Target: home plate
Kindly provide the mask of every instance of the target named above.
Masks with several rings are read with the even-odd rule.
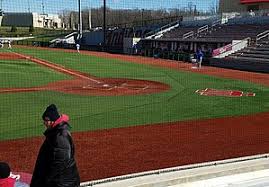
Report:
[[[105,87],[109,87],[109,84],[104,84],[101,86]]]

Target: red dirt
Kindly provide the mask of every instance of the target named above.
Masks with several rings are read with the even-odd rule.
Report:
[[[76,145],[76,155],[82,181],[98,179],[132,173],[202,162],[266,153],[268,152],[269,142],[269,128],[268,124],[269,118],[269,112],[254,115],[213,119],[145,125],[133,127],[103,130],[88,132],[77,132],[73,133],[74,140]],[[166,60],[108,54],[104,53],[82,52],[87,54],[127,60],[134,62],[151,64],[181,70],[189,71],[222,77],[244,80],[264,85],[269,86],[269,74],[254,73],[208,67],[198,70],[192,70],[188,64],[178,63]],[[34,165],[38,150],[43,138],[38,137],[15,140],[0,141],[0,160],[9,162],[14,170],[31,173]]]
[[[106,53],[94,52],[88,51],[84,51],[81,53],[110,59],[112,58],[119,59],[126,61],[143,64],[147,64],[162,67],[174,69],[182,71],[194,72],[195,73],[205,74],[218,77],[235,79],[248,81],[251,82],[263,85],[269,86],[269,75],[264,73],[257,73],[242,71],[228,69],[212,67],[202,67],[202,69],[192,69],[190,63],[184,63],[170,60],[158,59],[144,57],[136,56],[118,55]]]
[[[29,56],[16,53],[12,53],[14,59],[26,59],[46,67],[63,73],[74,77],[74,80],[65,80],[49,83],[48,85],[36,87],[26,88],[1,88],[0,93],[8,93],[27,92],[38,91],[51,90],[70,94],[85,95],[110,95],[108,96],[125,95],[151,94],[171,89],[168,85],[154,81],[142,80],[127,79],[113,78],[99,78],[92,76],[88,75],[84,73],[72,70],[56,64]],[[10,55],[5,56],[5,54],[0,55],[3,59],[9,58]]]
[[[5,60],[13,60],[24,59],[24,58],[13,54],[9,52],[1,52],[0,55],[0,59]]]
[[[203,90],[197,90],[196,93],[197,93],[204,96],[217,96],[234,97],[239,97],[246,96],[250,97],[250,96],[254,97],[255,95],[255,93],[244,92],[235,90],[221,90],[215,89],[207,88]]]

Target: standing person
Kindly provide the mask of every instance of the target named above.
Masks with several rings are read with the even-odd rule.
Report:
[[[137,55],[138,53],[138,51],[137,44],[134,44],[133,47],[133,54]]]
[[[11,45],[11,41],[9,39],[8,41],[8,49],[12,49]]]
[[[78,42],[76,45],[77,52],[80,53],[80,44]]]
[[[249,13],[250,16],[253,17],[255,16],[255,12],[252,10],[250,10]]]
[[[4,45],[1,39],[0,44],[0,48],[4,48]]]
[[[20,182],[20,175],[13,175],[11,172],[10,166],[5,162],[0,162],[0,187],[28,187],[30,186],[22,182]]]
[[[46,129],[44,133],[45,139],[40,149],[36,162],[31,182],[30,187],[79,187],[80,183],[80,178],[74,156],[75,153],[73,141],[69,131],[70,125],[68,124],[69,118],[66,114],[59,114],[57,108],[54,104],[50,104],[46,109],[42,116]]]
[[[196,59],[194,54],[190,54],[190,62],[192,63],[192,67],[190,68],[197,69],[197,64],[196,66],[197,62],[197,59]]]
[[[203,59],[204,55],[201,49],[198,49],[196,53],[197,62],[198,68],[201,68],[201,66]]]

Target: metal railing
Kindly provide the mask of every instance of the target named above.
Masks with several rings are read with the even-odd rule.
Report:
[[[172,28],[170,27],[174,27],[174,28],[179,26],[179,23],[182,21],[178,20],[176,21],[175,21],[164,26],[148,33],[145,35],[145,38],[151,38],[157,34],[161,32],[166,30],[167,29]]]
[[[213,21],[213,22],[211,26],[212,27],[214,27],[221,24],[222,22],[222,20],[220,18],[219,20]]]
[[[197,31],[196,35],[198,36],[202,33],[204,32],[208,32],[210,28],[210,27],[209,25],[205,25],[197,29]],[[183,35],[183,39],[190,38],[190,37],[194,37],[195,33],[194,31],[189,31],[191,32],[188,32]],[[215,26],[221,23],[221,20],[216,20],[218,21],[213,22],[211,28],[214,26]]]
[[[261,33],[256,36],[256,43],[257,45],[258,41],[266,37],[269,37],[269,30],[267,30]]]
[[[189,31],[191,32],[188,32],[183,35],[183,39],[188,39],[186,38],[194,37],[194,31]]]
[[[198,28],[197,33],[198,37],[200,33],[201,34],[203,32],[208,32],[209,31],[209,27],[210,26],[207,25],[203,26],[199,28]]]

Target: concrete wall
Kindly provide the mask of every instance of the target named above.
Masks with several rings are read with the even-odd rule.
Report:
[[[87,45],[100,45],[103,41],[103,32],[101,31],[91,31],[89,32],[83,32],[82,39],[82,44]]]
[[[62,26],[62,22],[58,15],[52,14],[43,14],[33,13],[33,21],[34,27],[47,28],[61,28]]]
[[[42,17],[38,14],[37,13],[33,13],[33,27],[35,27],[42,28],[43,26],[43,17]]]

